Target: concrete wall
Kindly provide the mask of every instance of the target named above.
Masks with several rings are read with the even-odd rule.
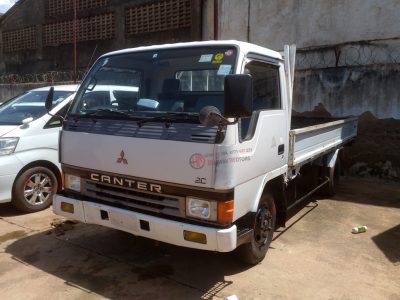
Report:
[[[235,39],[247,41],[281,51],[284,44],[293,43],[297,45],[294,109],[301,112],[313,109],[318,103],[322,103],[331,114],[336,116],[359,115],[367,110],[379,119],[390,118],[400,119],[400,96],[397,88],[400,84],[400,77],[398,73],[400,62],[400,19],[398,13],[400,9],[400,0],[327,0],[323,1],[307,0],[219,0],[219,35],[221,39]]]
[[[0,20],[0,74],[38,74],[50,71],[61,71],[74,70],[74,60],[73,43],[45,47],[43,43],[44,25],[72,20],[72,13],[54,16],[46,16],[47,0],[21,0],[6,14]],[[77,12],[77,19],[109,13],[114,15],[114,30],[112,39],[82,41],[77,43],[77,68],[84,70],[96,59],[104,53],[120,49],[142,45],[159,44],[170,42],[201,40],[201,0],[191,0],[191,25],[174,29],[128,36],[125,30],[125,9],[135,6],[150,4],[157,2],[153,0],[109,0],[109,6],[82,10]],[[37,49],[8,52],[3,51],[2,39],[2,32],[11,31],[24,28],[35,25],[36,31]]]
[[[296,71],[296,78],[295,76],[293,110],[300,112],[311,111],[321,102],[327,111],[332,115],[336,117],[345,116],[358,116],[367,111],[371,112],[378,119],[394,118],[400,120],[400,65],[389,65],[331,68],[312,70]]]
[[[0,103],[1,103],[14,97],[26,91],[33,89],[42,87],[49,86],[52,84],[50,83],[26,83],[24,84],[0,84]],[[71,82],[60,82],[53,85],[72,84],[72,82]]]
[[[345,157],[345,170],[352,175],[377,177],[396,181],[400,181],[400,64],[395,64],[381,65],[301,70],[296,71],[293,107],[295,112],[308,115],[329,115],[337,117],[354,115],[359,117],[358,137],[353,145],[344,149]]]
[[[399,30],[400,20],[399,16],[400,6],[400,1],[395,0],[284,0],[219,0],[220,6],[220,38],[246,40],[279,51],[284,43],[296,43],[300,48],[327,45],[366,40],[389,39],[399,36]],[[247,28],[248,21],[250,26],[248,33]]]
[[[9,10],[9,14],[4,15],[0,23],[0,38],[3,31],[10,31],[33,26],[37,26],[37,36],[38,46],[36,50],[32,50],[14,53],[4,53],[1,39],[0,41],[0,74],[6,70],[7,64],[16,66],[21,65],[24,61],[28,66],[33,61],[37,61],[42,59],[42,55],[41,51],[42,45],[40,37],[42,36],[42,28],[39,23],[45,18],[46,8],[46,0],[36,0],[34,5],[32,5],[26,0],[18,2],[14,7]],[[18,66],[17,69],[13,71],[18,71]]]
[[[338,106],[348,108],[349,113],[339,110],[335,111],[335,105],[327,103],[328,108],[336,115],[343,113],[359,114],[370,109],[380,118],[394,117],[400,118],[398,110],[398,93],[394,87],[398,82],[397,67],[386,67],[386,65],[398,65],[400,61],[400,20],[399,16],[400,0],[326,0],[322,1],[308,0],[217,0],[219,5],[219,39],[237,39],[259,44],[278,51],[282,50],[284,44],[296,43],[298,49],[296,64],[296,70],[313,70],[313,72],[297,72],[298,78],[303,84],[295,91],[299,94],[306,82],[307,91],[300,93],[312,97],[316,100],[304,100],[309,104],[301,103],[295,104],[298,110],[310,109],[316,101],[328,99],[322,95],[326,90],[321,88],[328,84],[334,89],[346,90],[350,93],[355,86],[352,82],[357,81],[357,91],[363,93],[363,103],[342,103]],[[390,82],[391,89],[382,78],[387,78]],[[344,67],[335,71],[325,69]],[[365,69],[353,69],[364,65]],[[370,100],[370,105],[365,104]]]
[[[224,39],[234,39],[252,42],[278,51],[282,50],[284,44],[296,44],[298,48],[296,59],[296,70],[293,109],[300,114],[343,116],[355,115],[359,117],[359,127],[358,138],[351,148],[346,148],[347,172],[367,176],[373,176],[400,181],[400,20],[399,16],[400,0],[259,0],[217,0],[219,5],[219,38]]]

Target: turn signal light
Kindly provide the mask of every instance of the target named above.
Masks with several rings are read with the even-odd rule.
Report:
[[[205,234],[201,233],[184,230],[184,239],[188,241],[204,244],[207,244],[207,239]]]
[[[222,201],[218,202],[218,223],[222,225],[228,224],[232,223],[234,211],[234,201],[232,200],[228,200],[230,201]]]
[[[70,203],[65,202],[61,202],[61,210],[65,212],[72,213],[74,213],[74,205]]]

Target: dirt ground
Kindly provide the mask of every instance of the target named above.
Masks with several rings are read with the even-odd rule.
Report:
[[[223,299],[234,294],[241,299],[400,299],[400,185],[347,177],[342,179],[338,195],[332,199],[313,199],[295,212],[287,227],[278,229],[266,259],[261,264],[251,267],[239,263],[232,253],[225,254],[200,251],[172,246],[133,236],[123,232],[96,226],[75,223],[54,215],[50,209],[39,213],[23,215],[17,212],[9,205],[0,205],[0,290],[2,299],[181,299]],[[355,225],[368,225],[367,233],[353,235],[350,231]]]

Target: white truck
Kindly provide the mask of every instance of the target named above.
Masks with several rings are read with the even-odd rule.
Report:
[[[319,189],[332,196],[339,177],[340,149],[356,137],[358,119],[304,119],[291,117],[295,47],[285,46],[284,55],[253,44],[235,41],[206,41],[134,48],[106,54],[99,58],[81,84],[64,122],[60,138],[59,153],[64,176],[65,190],[53,198],[53,210],[57,214],[86,223],[102,225],[159,241],[192,248],[223,252],[236,250],[240,258],[248,263],[256,264],[264,258],[271,242],[274,230],[278,226],[284,226],[288,210]],[[120,87],[113,97],[96,94],[96,85]],[[52,106],[50,93],[47,109]],[[90,97],[90,106],[85,102]]]

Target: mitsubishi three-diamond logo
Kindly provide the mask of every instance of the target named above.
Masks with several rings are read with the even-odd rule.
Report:
[[[128,164],[128,162],[126,158],[125,159],[125,154],[123,150],[121,150],[120,155],[120,156],[117,160],[116,162],[119,163]]]

